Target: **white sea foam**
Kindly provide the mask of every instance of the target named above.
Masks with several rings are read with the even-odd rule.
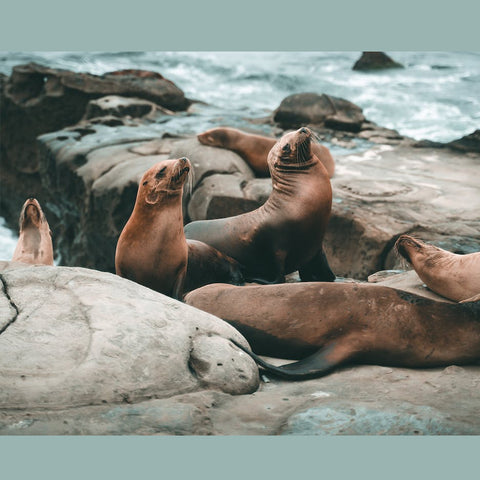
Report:
[[[6,226],[4,217],[0,217],[0,260],[11,260],[18,240],[18,236],[11,230]]]

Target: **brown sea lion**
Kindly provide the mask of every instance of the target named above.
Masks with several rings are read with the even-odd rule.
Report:
[[[245,267],[245,279],[261,283],[283,283],[285,274],[298,270],[303,281],[332,281],[336,278],[329,266],[322,247],[323,238],[330,215],[332,199],[332,191],[328,174],[319,160],[312,154],[311,147],[312,133],[307,127],[284,135],[269,152],[268,161],[272,179],[272,192],[266,202],[256,210],[233,217],[193,222],[185,226],[186,238],[203,241],[236,260]]]
[[[395,247],[400,255],[410,263],[423,282],[433,291],[451,300],[459,302],[480,294],[480,252],[463,255],[458,255],[418,240],[409,235],[401,235],[396,242]]]
[[[38,201],[34,198],[29,198],[24,204],[19,217],[19,238],[11,261],[16,261],[30,264],[53,265],[54,261],[53,254],[53,248],[50,228],[44,213]]]
[[[149,169],[143,176],[140,182],[134,209],[119,238],[116,249],[115,264],[117,274],[160,292],[178,299],[185,292],[211,282],[232,282],[238,284],[244,283],[240,265],[234,260],[218,252],[213,248],[199,241],[186,241],[183,229],[182,198],[184,185],[191,167],[190,160],[184,158],[161,161]]]
[[[392,288],[362,283],[325,283],[317,282],[276,285],[235,287],[223,284],[209,285],[189,293],[185,298],[186,303],[224,319],[245,336],[255,354],[238,345],[255,359],[259,365],[271,372],[287,378],[298,379],[322,376],[343,364],[372,364],[402,367],[429,367],[472,363],[480,360],[480,302],[458,303],[440,302]],[[302,360],[279,367],[266,363],[259,355]]]
[[[240,155],[251,167],[259,176],[269,176],[269,169],[267,159],[270,151],[277,141],[277,139],[260,135],[250,134],[237,129],[226,127],[220,127],[209,130],[197,135],[198,140],[205,145],[228,149],[233,151]],[[312,143],[312,152],[320,161],[324,166],[330,178],[333,176],[335,168],[335,162],[328,148],[318,143]]]

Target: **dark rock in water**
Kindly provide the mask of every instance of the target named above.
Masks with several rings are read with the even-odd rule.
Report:
[[[43,198],[38,171],[39,166],[36,139],[39,135],[73,125],[81,120],[90,101],[109,95],[120,95],[143,99],[170,110],[185,110],[191,103],[180,89],[157,73],[138,71],[115,72],[101,76],[45,67],[34,63],[14,67],[12,74],[8,79],[3,78],[0,82],[0,142],[1,146],[0,159],[0,187],[2,191],[0,202],[2,213],[10,224],[14,225],[18,218],[19,209],[27,196],[35,196],[43,205]]]
[[[310,124],[323,126],[334,129],[352,131],[356,132],[360,131],[365,118],[360,107],[344,99],[324,94],[320,95],[313,93],[300,93],[286,97],[281,103],[279,107],[275,110],[273,120],[284,128],[297,128],[303,125]]]
[[[480,129],[477,129],[472,133],[463,137],[460,139],[447,143],[446,146],[450,148],[464,152],[471,152],[480,153]]]
[[[424,139],[413,143],[412,146],[419,148],[449,148],[458,151],[468,153],[480,153],[480,130],[477,129],[472,133],[461,138],[447,143],[437,142],[432,141]]]
[[[356,62],[352,68],[353,70],[364,71],[377,70],[395,68],[404,68],[403,65],[395,61],[383,52],[363,52],[361,57]]]
[[[416,148],[444,148],[445,144],[441,142],[437,142],[426,139],[422,139],[413,143],[412,146]]]

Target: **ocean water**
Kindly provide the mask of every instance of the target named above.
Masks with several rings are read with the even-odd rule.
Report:
[[[253,128],[248,119],[261,118],[270,114],[286,96],[301,92],[323,93],[348,99],[362,108],[366,118],[382,126],[398,130],[401,134],[415,138],[446,142],[459,138],[480,128],[480,52],[386,52],[395,60],[403,64],[406,68],[365,73],[353,71],[352,67],[362,52],[0,52],[0,73],[10,75],[13,66],[32,61],[53,67],[98,74],[120,69],[132,68],[156,71],[173,81],[185,92],[186,96],[207,103],[195,105],[192,113],[178,115],[165,123],[165,129],[173,133],[196,133],[218,125],[227,125]],[[10,259],[15,245],[8,230],[0,220],[0,259]],[[260,130],[268,132],[269,126],[255,126]],[[332,147],[332,154],[347,153]]]

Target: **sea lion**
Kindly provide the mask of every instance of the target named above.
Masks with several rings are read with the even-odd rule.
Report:
[[[30,198],[25,201],[19,217],[19,237],[12,259],[14,261],[32,264],[53,265],[54,261],[53,252],[53,248],[50,228],[44,213],[38,201],[34,198]]]
[[[316,282],[261,286],[236,287],[222,284],[209,285],[189,293],[185,298],[186,303],[223,319],[232,325],[246,338],[255,354],[238,345],[268,371],[286,378],[301,379],[321,376],[346,363],[369,364],[403,367],[430,367],[472,363],[480,360],[480,302],[458,303],[440,302],[384,286],[360,283],[324,283]],[[303,360],[275,368],[257,356],[259,355]]]
[[[267,159],[270,151],[277,141],[277,139],[260,135],[250,134],[237,129],[225,127],[214,128],[197,135],[198,140],[205,145],[232,150],[241,156],[259,176],[269,176],[269,169]],[[335,163],[333,158],[328,148],[318,143],[312,143],[312,152],[320,161],[324,166],[330,178],[334,175]]]
[[[410,263],[423,282],[433,291],[451,300],[460,302],[480,294],[480,252],[463,255],[459,255],[442,249],[433,245],[427,244],[409,235],[401,235],[395,245],[397,252]]]
[[[117,274],[172,297],[180,299],[183,293],[211,282],[233,282],[237,284],[243,283],[240,264],[200,241],[186,241],[183,229],[182,198],[184,185],[191,167],[190,161],[184,157],[179,159],[164,160],[151,167],[143,176],[140,182],[133,211],[120,235],[116,248],[115,265]]]
[[[329,266],[322,247],[322,242],[331,211],[332,191],[329,177],[321,162],[311,152],[312,132],[305,127],[282,137],[269,152],[268,159],[273,188],[269,198],[262,206],[253,211],[227,218],[191,222],[184,227],[187,239],[196,239],[204,242],[236,260],[244,266],[245,279],[261,283],[283,283],[285,274],[298,270],[303,281],[332,281],[336,278]]]

